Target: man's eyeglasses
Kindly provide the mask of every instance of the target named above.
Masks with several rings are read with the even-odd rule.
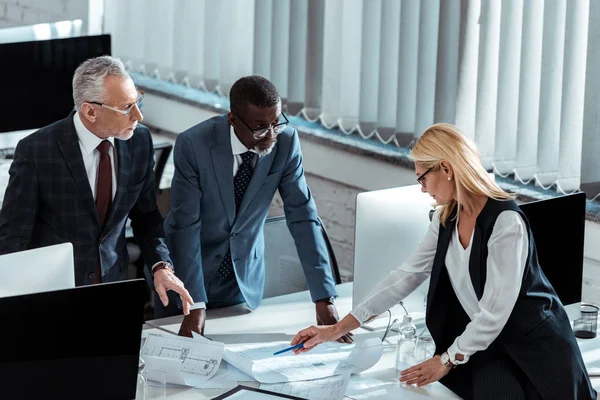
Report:
[[[255,139],[260,139],[265,137],[270,130],[273,130],[274,134],[278,134],[282,132],[289,123],[289,121],[283,112],[281,115],[280,122],[274,125],[264,128],[260,128],[252,129],[237,113],[236,115],[239,120],[252,132]],[[281,117],[283,117],[283,120],[281,120]]]
[[[416,180],[420,184],[424,187],[426,187],[426,185],[424,181],[424,177],[431,171],[435,168],[431,168],[429,169],[419,176],[418,176]]]
[[[99,102],[90,101],[87,103],[93,104],[112,110],[126,116],[130,114],[136,104],[139,108],[141,105],[145,95],[144,91],[138,90],[138,95],[135,103],[132,104],[123,109],[124,108],[118,108],[107,105]]]

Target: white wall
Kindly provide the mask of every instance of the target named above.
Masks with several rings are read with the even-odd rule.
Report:
[[[97,26],[98,17],[101,21],[101,12],[104,7],[97,7],[103,0],[0,0],[0,28],[14,27],[28,25],[78,19],[83,20],[83,32],[87,32],[90,19],[90,4],[95,13],[91,17],[93,21],[92,25]]]

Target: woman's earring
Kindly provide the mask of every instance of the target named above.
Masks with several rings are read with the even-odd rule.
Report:
[[[451,177],[448,177],[448,181],[452,180],[451,179]]]

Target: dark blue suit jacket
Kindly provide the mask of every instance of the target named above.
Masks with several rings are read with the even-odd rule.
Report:
[[[171,189],[171,211],[165,222],[167,241],[173,258],[176,273],[183,282],[195,301],[210,302],[205,289],[215,275],[228,248],[231,248],[231,254],[240,290],[250,308],[255,309],[262,300],[265,279],[263,226],[275,191],[279,190],[283,202],[288,226],[295,241],[313,301],[336,295],[335,283],[332,277],[327,248],[323,238],[315,204],[305,180],[299,140],[296,130],[289,127],[279,134],[277,143],[270,154],[258,159],[252,177],[237,214],[234,200],[233,163],[229,123],[225,114],[200,123],[179,135],[174,148],[175,173]]]
[[[132,221],[132,228],[146,264],[151,266],[160,261],[171,261],[164,240],[163,221],[157,206],[153,171],[154,153],[151,135],[146,127],[138,125],[131,139],[125,141],[115,140],[117,159],[117,190],[104,227],[101,228],[94,200],[86,172],[76,131],[72,112],[66,119],[56,122],[33,133],[18,143],[10,169],[10,178],[0,215],[0,254],[8,253],[66,242],[72,242],[74,248],[75,270],[75,281],[78,286],[92,283],[98,259],[101,263],[103,283],[126,279],[128,259],[124,229],[128,216]]]

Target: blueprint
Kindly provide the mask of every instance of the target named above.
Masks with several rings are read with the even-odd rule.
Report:
[[[201,341],[190,338],[172,336],[166,337],[156,334],[149,334],[141,353],[141,357],[145,363],[145,369],[167,371],[167,383],[192,386],[197,386],[207,381],[217,373],[223,355],[224,343],[208,341]]]
[[[382,342],[377,338],[372,338],[357,343],[347,344],[332,342],[325,343],[308,352],[299,355],[289,352],[274,356],[274,353],[289,346],[289,342],[250,343],[227,345],[223,357],[226,361],[261,383],[276,383],[311,380],[340,375],[361,372],[375,365],[381,357],[383,350]]]

